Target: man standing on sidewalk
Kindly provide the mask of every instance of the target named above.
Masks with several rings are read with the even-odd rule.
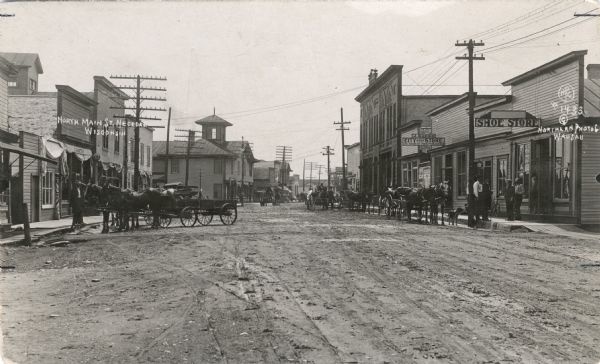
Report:
[[[507,185],[506,189],[504,193],[506,206],[507,216],[507,221],[513,221],[514,219],[514,205],[515,189],[513,185],[512,184],[512,180],[508,179],[507,181]]]
[[[514,209],[514,218],[517,220],[521,220],[521,206],[523,198],[524,192],[525,194],[524,187],[520,178],[516,178],[515,183],[515,188]]]
[[[473,193],[474,194],[470,195],[468,206],[469,213],[469,226],[474,227],[478,227],[480,220],[480,216],[481,202],[479,199],[480,192],[482,192],[482,187],[479,181],[479,177],[474,175],[473,182]]]
[[[83,224],[83,200],[84,192],[82,188],[79,176],[77,176],[73,184],[71,191],[70,201],[72,210],[72,223],[71,230],[78,228]]]

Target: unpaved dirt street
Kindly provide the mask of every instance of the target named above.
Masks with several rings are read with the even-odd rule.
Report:
[[[348,211],[306,211],[302,204],[291,204],[274,207],[249,206],[242,208],[236,225],[225,227],[217,220],[207,227],[143,230],[135,233],[87,234],[66,237],[77,240],[63,246],[3,248],[17,268],[0,274],[1,310],[4,356],[17,363],[313,363],[409,363],[413,362],[490,363],[598,363],[600,359],[600,245],[594,240],[578,240],[533,233],[506,233],[410,224]]]

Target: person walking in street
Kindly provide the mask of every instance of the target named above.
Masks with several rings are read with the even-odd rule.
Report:
[[[506,206],[507,216],[507,221],[513,221],[514,219],[514,207],[515,189],[513,185],[512,184],[512,180],[508,179],[507,182],[507,186],[504,193]]]
[[[515,186],[514,211],[514,218],[517,220],[521,220],[521,206],[523,198],[523,196],[525,192],[524,187],[520,178],[516,178],[515,182]]]

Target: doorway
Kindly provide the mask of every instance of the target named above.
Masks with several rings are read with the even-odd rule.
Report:
[[[545,215],[552,214],[552,207],[551,168],[550,162],[551,160],[550,138],[532,141],[531,154],[531,169],[529,195],[529,205],[530,213],[534,215]]]
[[[39,222],[40,202],[40,193],[39,195],[40,187],[40,177],[32,175],[31,178],[31,222]]]

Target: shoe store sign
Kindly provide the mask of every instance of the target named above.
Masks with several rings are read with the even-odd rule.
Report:
[[[536,118],[525,111],[511,110],[499,110],[497,111],[492,111],[477,118],[475,118],[475,127],[540,127],[540,119]]]

